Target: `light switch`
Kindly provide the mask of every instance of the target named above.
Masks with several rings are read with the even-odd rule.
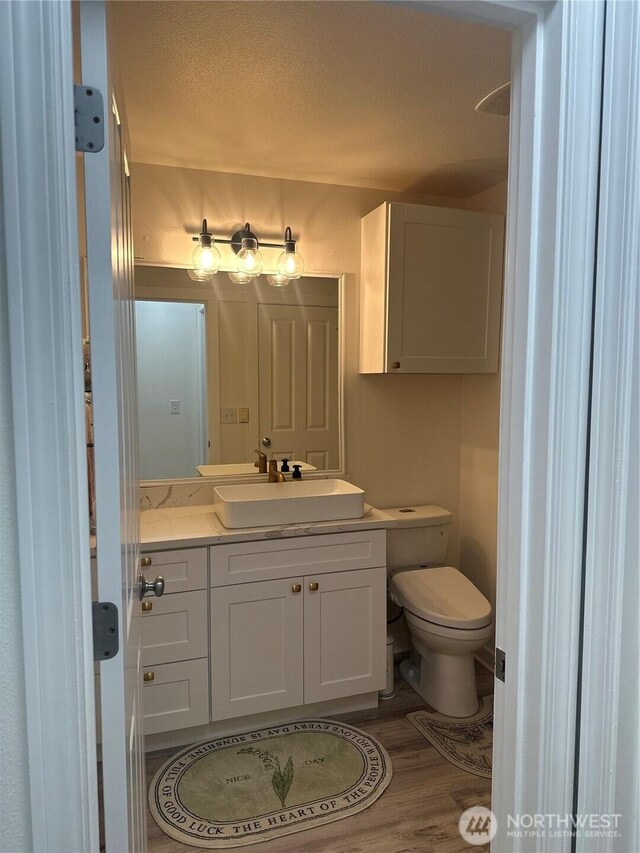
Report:
[[[221,423],[226,424],[236,424],[238,421],[238,412],[236,407],[226,407],[221,409]]]
[[[241,407],[238,409],[239,417],[239,423],[249,423],[249,407]]]
[[[170,413],[173,414],[179,414],[180,412],[180,401],[178,400],[171,400],[170,403]]]

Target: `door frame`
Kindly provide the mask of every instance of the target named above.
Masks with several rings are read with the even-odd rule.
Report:
[[[574,803],[586,495],[592,320],[596,238],[605,3],[524,2],[480,3],[455,1],[428,5],[448,15],[493,25],[509,24],[513,34],[511,115],[506,260],[503,319],[499,468],[496,645],[506,652],[506,681],[496,680],[492,802],[498,831],[490,847],[496,853],[564,853],[572,848],[572,839],[509,836],[509,819],[520,815],[573,814]]]
[[[425,10],[514,30],[511,152],[504,321],[499,506],[499,569],[497,642],[508,651],[506,683],[496,685],[496,715],[501,736],[495,753],[494,806],[500,821],[515,812],[571,812],[574,778],[576,694],[565,687],[577,682],[589,368],[600,108],[600,70],[590,66],[602,40],[603,0],[590,3],[514,2],[423,3]],[[71,10],[69,0],[53,4],[38,0],[30,4],[0,3],[0,69],[2,92],[3,260],[8,270],[13,422],[17,469],[18,532],[29,754],[32,829],[35,849],[96,848],[97,835],[94,714],[84,422],[73,134]],[[498,835],[493,850],[539,850],[539,840],[512,840],[507,847]],[[44,216],[42,187],[47,187],[48,210],[63,210],[64,216]],[[28,171],[41,177],[38,181],[18,180]],[[40,239],[29,240],[36,220]]]
[[[640,321],[640,105],[637,98],[640,85],[640,4],[616,2],[607,6],[603,100],[601,185],[594,311],[593,372],[589,453],[588,526],[585,532],[584,603],[579,731],[580,742],[576,792],[577,813],[619,815],[620,837],[582,839],[580,853],[609,853],[640,849],[640,829],[637,812],[640,793],[640,758],[638,720],[640,716],[640,630],[638,618],[640,554],[638,476],[640,469]]]

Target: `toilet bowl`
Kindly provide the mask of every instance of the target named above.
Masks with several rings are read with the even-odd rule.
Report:
[[[401,674],[423,699],[437,711],[452,717],[466,717],[475,714],[478,708],[475,674],[474,655],[492,636],[492,606],[469,580],[453,566],[433,568],[411,568],[394,573],[390,583],[390,597],[403,607],[415,654],[400,666]]]
[[[391,567],[389,582],[389,596],[396,603],[404,607],[405,617],[412,641],[412,657],[400,664],[401,675],[426,702],[442,714],[454,717],[466,717],[475,714],[478,708],[475,674],[474,655],[492,636],[493,625],[491,605],[469,579],[453,566],[424,566],[436,556],[442,558],[447,545],[440,540],[450,521],[450,513],[437,507],[416,507],[385,511],[399,519],[391,541],[388,563]],[[413,532],[415,541],[410,542],[412,552],[422,540],[424,560],[421,565],[394,567],[394,555],[407,556],[406,532]]]

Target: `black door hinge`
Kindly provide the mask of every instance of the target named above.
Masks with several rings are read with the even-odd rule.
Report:
[[[102,661],[111,659],[116,656],[119,650],[118,609],[112,602],[93,602],[93,639],[94,661]]]
[[[504,683],[505,682],[506,664],[506,653],[501,649],[496,646],[495,653],[495,677]]]
[[[104,106],[102,94],[96,87],[75,85],[74,90],[75,125],[76,151],[95,153],[101,150],[104,146]]]

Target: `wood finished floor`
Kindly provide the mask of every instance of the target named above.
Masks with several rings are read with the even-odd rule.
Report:
[[[336,717],[359,727],[379,740],[389,753],[393,764],[393,779],[381,798],[363,812],[327,825],[238,849],[260,853],[467,853],[471,850],[486,851],[489,845],[471,848],[458,834],[458,822],[461,812],[473,805],[490,806],[491,780],[471,775],[449,764],[411,724],[405,717],[408,712],[426,707],[418,695],[396,675],[396,697],[381,703],[377,709]],[[193,853],[197,848],[180,844],[162,833],[148,811],[148,850],[152,853]],[[146,764],[148,784],[158,769],[177,749],[148,754]],[[493,677],[484,667],[477,665],[478,689],[481,696],[488,695],[493,691]]]

